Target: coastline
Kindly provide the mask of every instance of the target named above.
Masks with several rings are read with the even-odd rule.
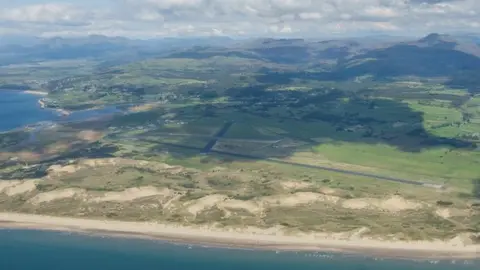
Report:
[[[198,244],[234,248],[250,248],[274,250],[306,251],[361,254],[384,257],[418,259],[480,259],[480,245],[465,246],[452,244],[445,242],[403,242],[397,241],[393,242],[363,239],[347,240],[320,238],[309,236],[291,236],[283,234],[265,234],[251,233],[230,230],[214,229],[203,227],[189,227],[177,225],[171,225],[148,222],[134,222],[56,217],[37,215],[0,212],[0,228],[60,231],[74,232],[115,237],[127,237],[170,241],[182,243]]]
[[[48,94],[48,92],[41,91],[35,90],[21,90],[23,93],[32,95],[41,96],[47,96]],[[59,113],[63,116],[67,116],[71,114],[71,112],[67,110],[58,108],[51,108],[54,110]],[[42,98],[38,100],[38,102],[39,106],[43,109],[47,109],[47,107],[43,99],[44,98]]]
[[[61,114],[63,116],[67,116],[71,114],[71,112],[64,109],[55,108],[51,108]],[[47,109],[45,102],[41,99],[40,100],[39,98],[38,103],[42,109]]]
[[[29,94],[43,96],[47,96],[48,94],[48,92],[39,91],[35,90],[27,90],[23,91],[24,93]]]

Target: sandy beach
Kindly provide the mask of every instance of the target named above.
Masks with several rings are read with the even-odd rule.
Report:
[[[45,102],[41,99],[37,101],[39,102],[37,103],[41,106],[40,107],[44,109],[46,107]]]
[[[24,92],[24,93],[36,95],[45,96],[49,94],[46,92],[34,90],[27,90],[22,92]]]
[[[63,116],[67,116],[71,114],[71,112],[64,109],[55,108],[54,110],[61,114]],[[38,103],[42,109],[46,109],[46,105],[44,101],[41,99],[37,101],[39,102]]]
[[[311,235],[291,236],[273,231],[269,233],[251,230],[238,231],[203,227],[188,227],[153,223],[114,221],[57,217],[12,213],[0,213],[0,227],[7,228],[50,230],[61,231],[68,231],[117,236],[168,240],[191,243],[208,244],[219,246],[259,248],[277,250],[296,250],[358,253],[379,256],[409,258],[456,258],[461,259],[480,258],[480,245],[463,245],[459,243],[439,241],[431,242],[403,242],[397,241],[393,242],[363,239],[348,240],[330,239]]]

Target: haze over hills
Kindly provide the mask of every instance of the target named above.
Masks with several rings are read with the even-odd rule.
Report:
[[[474,43],[460,42],[451,37],[444,35],[432,34],[417,41],[411,42],[400,43],[383,48],[371,50],[359,55],[352,57],[340,66],[339,73],[344,76],[350,76],[373,75],[377,77],[402,76],[437,77],[451,76],[457,73],[462,72],[475,71],[480,69],[480,47]]]
[[[226,37],[205,37],[167,38],[138,40],[121,37],[109,37],[97,35],[65,38],[60,37],[48,38],[40,38],[25,36],[8,36],[0,37],[0,64],[6,64],[20,62],[88,58],[102,61],[124,59],[131,61],[139,60],[143,58],[168,56],[167,52],[176,51],[172,56],[192,56],[199,57],[218,54],[242,54],[247,57],[262,57],[268,60],[301,63],[328,60],[340,60],[353,57],[360,54],[373,56],[378,49],[401,50],[403,45],[412,45],[420,48],[454,50],[474,55],[480,56],[480,47],[470,39],[464,38],[457,39],[449,35],[431,34],[423,38],[416,40],[406,37],[398,37],[382,35],[369,37],[347,38],[332,40],[277,39],[256,39],[236,40]]]
[[[200,43],[190,42],[190,47],[186,49],[173,45],[184,40],[172,40],[171,46],[151,46],[150,57],[144,55],[144,59],[148,58],[150,63],[152,59],[194,59],[207,62],[219,57],[232,57],[238,61],[252,62],[251,70],[260,69],[265,73],[260,82],[275,84],[281,82],[298,80],[337,81],[351,81],[365,76],[375,80],[389,80],[399,77],[435,78],[453,87],[466,88],[473,93],[478,92],[478,76],[469,76],[480,71],[480,46],[472,42],[460,41],[449,35],[431,34],[417,40],[396,42],[347,39],[337,40],[316,41],[301,39],[260,39],[237,41],[220,39],[216,44],[213,39],[212,44],[195,45]],[[115,62],[116,58],[112,56],[110,62],[100,60],[102,70],[98,76],[105,77],[112,70],[111,76],[116,76],[118,69],[115,65],[123,62]],[[214,78],[218,82],[226,78]],[[122,59],[124,63],[134,61]],[[99,92],[103,91],[98,89],[90,91]],[[92,79],[96,76],[94,72]]]
[[[143,40],[120,37],[110,37],[98,35],[92,35],[85,37],[73,37],[67,38],[59,37],[47,38],[25,37],[8,37],[0,38],[0,65],[51,60],[84,59],[101,60],[99,61],[116,60],[133,61],[148,57],[159,56],[166,51],[177,49],[188,48],[194,45],[211,46],[220,45],[224,45],[234,42],[229,38],[225,37],[201,38],[189,37],[191,38],[168,38]]]
[[[480,55],[480,46],[472,42],[456,40],[453,36],[436,34],[432,34],[417,40],[408,40],[404,37],[399,41],[387,38],[383,39],[367,38],[348,38],[336,40],[317,41],[301,39],[259,39],[243,42],[239,42],[235,45],[220,49],[215,47],[211,53],[208,47],[188,50],[182,53],[189,56],[213,55],[215,53],[224,53],[241,52],[246,53],[275,62],[308,63],[313,64],[317,61],[322,60],[342,60],[357,57],[357,59],[371,57],[382,52],[387,55],[390,52],[400,57],[416,57],[414,54],[422,48],[432,53],[442,53],[450,51],[457,51],[479,57]],[[402,54],[401,50],[412,50]]]

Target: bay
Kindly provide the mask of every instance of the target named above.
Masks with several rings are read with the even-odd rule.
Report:
[[[299,270],[321,269],[344,270],[350,269],[361,270],[402,270],[406,269],[413,270],[468,270],[479,269],[479,262],[462,260],[454,261],[418,261],[385,259],[337,254],[302,252],[282,252],[259,250],[245,250],[218,248],[181,244],[177,244],[154,240],[147,240],[83,235],[74,233],[43,231],[3,229],[0,232],[0,269],[28,270],[33,269],[42,270],[63,269],[78,270],[83,269],[102,270],[113,269],[117,270],[130,269],[189,270],[196,269],[201,270],[205,269],[214,270],[218,269],[241,270],[265,270],[269,269],[282,270],[292,269]]]
[[[38,102],[41,96],[26,93],[21,91],[9,90],[0,90],[0,131],[6,131],[23,127],[27,125],[31,125],[43,122],[62,122],[81,121],[109,114],[117,113],[122,111],[113,106],[95,109],[75,111],[67,116],[63,116],[55,110],[51,109],[42,109]]]
[[[26,125],[47,121],[54,121],[60,119],[59,114],[53,110],[42,109],[38,103],[38,101],[41,97],[37,95],[28,94],[20,91],[0,90],[0,131],[4,131],[22,127]]]

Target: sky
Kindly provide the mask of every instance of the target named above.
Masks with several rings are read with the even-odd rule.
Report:
[[[410,35],[420,35],[435,32],[458,32],[480,33],[480,0],[0,0],[0,35],[31,35],[47,37],[56,36],[80,36],[94,34],[142,38],[168,36],[249,36],[321,37],[335,35],[343,35],[347,36],[369,34]]]

